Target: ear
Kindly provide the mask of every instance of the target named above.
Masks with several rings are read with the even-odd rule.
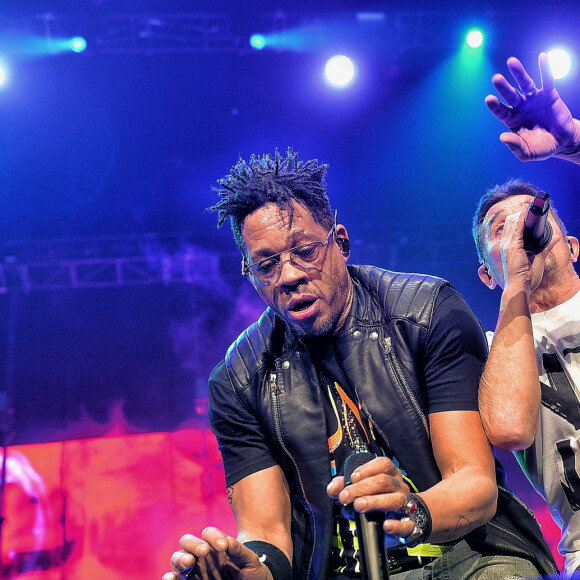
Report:
[[[478,274],[481,281],[488,287],[492,290],[497,286],[497,282],[490,274],[488,265],[486,263],[482,263],[478,269]]]
[[[349,261],[348,260],[350,253],[351,245],[346,228],[341,224],[337,224],[336,229],[335,236],[336,242],[338,246],[345,261]]]
[[[573,236],[568,236],[568,238],[567,238],[572,257],[572,261],[575,262],[578,260],[580,249],[580,244],[579,239]]]

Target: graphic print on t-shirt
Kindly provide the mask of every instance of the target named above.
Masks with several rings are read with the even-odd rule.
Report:
[[[549,384],[540,380],[541,390],[541,400],[543,405],[573,425],[576,429],[580,429],[580,405],[573,387],[558,357],[554,354],[542,353],[542,362]]]
[[[336,475],[336,469],[340,468],[342,472],[346,457],[352,453],[361,453],[371,451],[370,437],[362,421],[360,411],[339,385],[335,381],[332,385],[328,385],[328,397],[334,412],[333,417],[326,417],[330,435],[328,439],[329,449],[333,466],[333,475]],[[343,453],[339,453],[340,459],[338,466],[334,456],[342,446]],[[336,420],[336,429],[332,428],[333,420]]]
[[[371,450],[369,435],[361,417],[360,411],[351,399],[344,391],[336,381],[326,385],[326,398],[327,406],[326,415],[329,450],[332,476],[343,473],[346,459],[351,453],[367,452]],[[339,502],[333,502],[335,526],[330,565],[330,570],[337,574],[347,575],[360,573],[360,566],[357,558],[359,546],[354,521],[345,517]]]
[[[343,474],[346,458],[353,453],[369,452],[375,455],[391,456],[386,446],[375,433],[371,422],[366,415],[360,404],[356,404],[345,390],[336,382],[323,381],[326,386],[325,401],[328,441],[332,476]],[[340,502],[333,502],[334,530],[329,570],[329,577],[352,578],[360,578],[361,571],[358,558],[359,548],[355,522],[345,514]],[[389,572],[394,573],[414,569],[425,565],[433,560],[433,556],[443,553],[439,547],[434,546],[424,553],[411,553],[404,547],[388,550]],[[413,484],[402,474],[413,491],[417,491]],[[397,465],[396,459],[392,458]]]
[[[575,431],[580,429],[580,404],[576,393],[564,368],[557,355],[543,352],[541,357],[547,383],[540,379],[542,405],[574,426]],[[576,468],[576,453],[569,438],[556,442],[556,448],[562,461],[564,481],[560,482],[568,503],[573,511],[580,511],[580,477]],[[567,355],[575,354],[580,352],[580,347],[564,349]]]

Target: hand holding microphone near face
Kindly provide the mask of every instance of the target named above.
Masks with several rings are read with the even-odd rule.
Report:
[[[548,194],[542,192],[530,202],[524,205],[519,212],[507,215],[504,224],[496,231],[501,237],[500,247],[503,267],[503,272],[505,285],[511,284],[512,288],[516,285],[521,286],[528,295],[536,289],[542,278],[547,257],[551,249],[557,240],[553,237],[553,229],[547,218],[549,210]],[[537,200],[542,198],[546,195],[545,209],[539,209]]]

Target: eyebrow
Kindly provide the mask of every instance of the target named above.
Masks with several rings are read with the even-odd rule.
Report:
[[[486,226],[484,229],[485,232],[489,234],[495,222],[500,218],[510,214],[508,212],[505,208],[501,208],[494,211],[490,210],[484,219],[484,223]]]
[[[291,245],[290,247],[278,252],[273,252],[267,249],[259,250],[253,257],[250,253],[250,257],[254,263],[255,263],[272,256],[276,256],[287,251],[305,244],[320,241],[316,239],[304,240],[304,238],[302,242]],[[290,236],[290,240],[297,241],[297,238],[311,237],[311,235],[309,236],[305,230],[301,230],[292,232]]]

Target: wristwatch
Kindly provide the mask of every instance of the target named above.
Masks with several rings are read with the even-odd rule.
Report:
[[[402,544],[409,548],[413,548],[424,542],[430,535],[432,526],[430,513],[426,505],[418,495],[414,494],[410,494],[405,506],[408,510],[408,519],[414,523],[414,528],[409,536],[400,539]]]

